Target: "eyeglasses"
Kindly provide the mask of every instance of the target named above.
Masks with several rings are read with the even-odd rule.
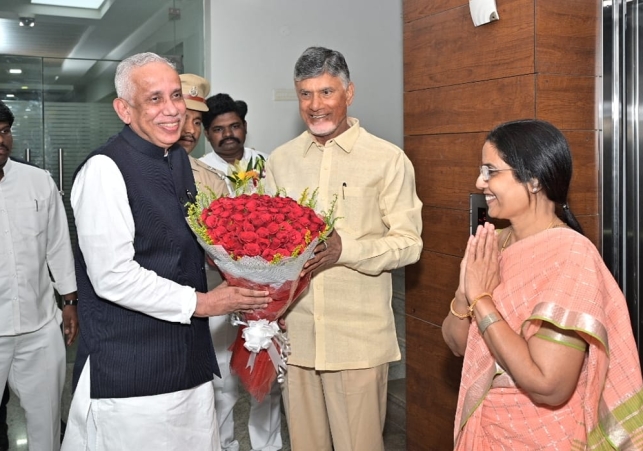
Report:
[[[491,168],[487,165],[481,165],[480,168],[480,174],[482,177],[483,181],[488,182],[493,174],[497,172],[508,171],[514,170],[512,168],[508,168],[502,169]]]

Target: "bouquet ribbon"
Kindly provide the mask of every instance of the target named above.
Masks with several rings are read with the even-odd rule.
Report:
[[[254,368],[255,360],[260,351],[266,350],[277,374],[277,381],[283,384],[287,367],[287,359],[290,352],[290,346],[288,337],[283,333],[275,321],[270,322],[265,319],[244,321],[236,314],[232,315],[231,322],[233,326],[244,326],[241,337],[245,340],[243,345],[250,353],[245,368],[250,368],[251,373]]]

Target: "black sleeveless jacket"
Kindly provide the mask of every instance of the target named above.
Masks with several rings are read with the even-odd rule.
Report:
[[[87,357],[91,357],[91,398],[117,398],[155,395],[189,389],[211,380],[214,374],[219,374],[213,347],[207,318],[191,318],[191,324],[180,324],[157,319],[140,312],[128,309],[97,296],[87,275],[87,270],[81,249],[76,250],[76,273],[79,297],[78,313],[81,331],[77,358],[74,370],[74,387],[77,382]],[[135,262],[161,276],[205,293],[206,287],[203,251],[186,223],[184,206],[196,191],[187,153],[179,146],[173,146],[169,151],[168,157],[164,159],[164,150],[141,138],[126,125],[121,132],[88,156],[79,169],[94,155],[105,155],[115,162],[124,179],[135,226]],[[146,301],[154,304],[154,298]]]

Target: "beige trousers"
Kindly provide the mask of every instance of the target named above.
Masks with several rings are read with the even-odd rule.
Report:
[[[372,368],[337,371],[317,371],[313,369],[289,365],[286,380],[283,386],[283,395],[290,436],[292,451],[384,451],[382,434],[385,422],[389,363]]]

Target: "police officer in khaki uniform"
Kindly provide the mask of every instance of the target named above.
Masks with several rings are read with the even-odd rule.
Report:
[[[228,190],[225,181],[226,175],[193,157],[189,155],[196,146],[202,133],[202,113],[208,111],[208,107],[205,102],[205,100],[210,90],[210,85],[208,81],[201,77],[193,74],[180,74],[183,95],[186,106],[186,117],[178,143],[184,148],[188,154],[196,183],[197,189],[202,189],[207,186],[217,195],[227,194]],[[208,274],[208,280],[210,283],[210,274]]]

